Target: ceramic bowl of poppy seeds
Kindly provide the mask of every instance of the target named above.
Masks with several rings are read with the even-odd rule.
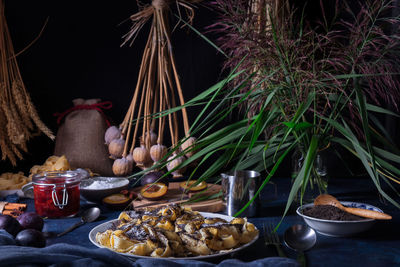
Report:
[[[330,205],[315,205],[312,203],[306,204],[297,208],[296,213],[304,219],[305,223],[319,233],[327,236],[340,237],[351,236],[365,231],[371,228],[376,221],[375,219],[365,218],[354,215]],[[379,212],[383,211],[372,205],[362,203],[345,201],[341,201],[342,206],[372,210]]]

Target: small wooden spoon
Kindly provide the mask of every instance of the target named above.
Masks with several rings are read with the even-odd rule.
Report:
[[[387,214],[371,210],[356,208],[346,207],[341,204],[336,198],[331,195],[327,194],[320,194],[314,201],[314,205],[331,205],[336,207],[342,210],[355,215],[368,218],[374,219],[389,220],[393,217]]]

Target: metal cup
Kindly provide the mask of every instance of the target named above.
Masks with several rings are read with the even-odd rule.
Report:
[[[260,173],[255,171],[249,170],[243,170],[241,171],[237,171],[225,173],[221,173],[222,181],[222,187],[223,197],[226,203],[226,211],[229,216],[233,216],[245,206],[248,201],[252,199],[259,188],[260,184]],[[252,217],[256,216],[259,210],[260,204],[259,196],[249,206],[244,212],[239,215],[242,217]]]

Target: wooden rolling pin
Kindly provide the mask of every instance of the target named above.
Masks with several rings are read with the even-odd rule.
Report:
[[[314,205],[329,205],[334,206],[344,211],[358,216],[367,218],[385,220],[389,220],[393,217],[387,214],[371,210],[356,208],[346,207],[341,204],[336,198],[331,195],[327,194],[320,194],[314,201]]]

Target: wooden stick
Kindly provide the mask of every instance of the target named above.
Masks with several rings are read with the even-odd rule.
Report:
[[[125,143],[123,152],[123,156],[124,158],[127,154],[128,145],[130,140],[130,135],[131,131],[132,123],[134,116],[135,109],[140,86],[141,86],[144,73],[144,72],[147,67],[147,61],[145,60],[147,57],[149,52],[149,48],[150,38],[148,38],[144,51],[138,77],[138,81],[135,90],[134,96],[131,102],[130,109],[129,111],[128,109],[127,116],[129,113],[129,121],[126,121],[124,126],[124,130],[122,130],[123,134],[126,129],[126,128],[129,123],[128,132],[125,137]],[[132,140],[131,144],[130,153],[132,152],[135,145],[135,134]]]
[[[174,138],[175,136],[174,142],[175,146],[178,142],[179,135],[178,132],[178,120],[176,112],[175,112],[173,113],[172,114],[173,118],[174,132]],[[170,88],[173,88],[173,83],[168,71],[165,74],[166,77]],[[175,94],[173,89],[171,89],[171,96],[172,106],[175,107],[176,107]]]
[[[12,210],[3,210],[2,214],[5,215],[9,215],[14,217],[15,216],[11,213],[15,212]]]
[[[150,131],[149,130],[149,124],[148,126],[149,120],[149,109],[148,104],[149,98],[149,94],[151,94],[152,88],[152,80],[153,76],[151,75],[155,72],[153,71],[154,65],[154,60],[156,52],[157,40],[156,36],[157,36],[156,32],[154,30],[154,24],[156,21],[156,17],[154,17],[153,20],[151,35],[152,37],[151,48],[151,52],[149,62],[149,68],[147,74],[146,87],[144,90],[146,93],[146,98],[144,108],[144,115],[142,131],[142,140],[148,150],[150,148],[149,143],[146,139],[146,130]]]
[[[160,110],[159,119],[159,127],[157,143],[161,145],[163,142],[165,122],[165,116],[160,113],[165,110],[166,100],[165,98],[164,100],[164,88],[165,84],[163,81],[164,73],[165,73],[163,57],[163,50],[162,45],[165,41],[161,33],[160,25],[156,23],[156,27],[158,42],[158,69],[159,91],[160,97],[159,104],[159,112]],[[167,97],[168,96],[165,96],[166,99]]]
[[[170,39],[170,35],[168,29],[167,30],[168,25],[165,21],[163,17],[162,19],[162,23],[163,31],[164,31],[168,46],[168,52],[170,59],[170,61],[174,75],[178,93],[180,101],[180,103],[183,107],[185,104],[184,100],[181,86],[177,72],[175,64],[175,60],[173,55],[172,46]],[[185,135],[189,135],[189,126],[187,114],[185,106],[182,109],[183,122],[184,124]]]
[[[158,77],[159,95],[159,112],[160,110],[159,118],[158,133],[157,144],[162,144],[163,136],[163,124],[162,126],[163,117],[161,113],[164,109],[163,89],[162,78],[162,70],[163,72],[161,57],[161,47],[162,46],[158,45],[158,71],[159,79]],[[159,36],[159,29],[157,26],[157,33]],[[161,41],[161,39],[158,40]]]
[[[144,109],[144,113],[143,132],[145,133],[143,137],[144,138],[143,140],[145,144],[145,146],[149,151],[150,147],[150,123],[149,119],[150,115],[150,107],[149,107],[152,88],[151,83],[152,78],[151,80],[152,73],[150,72],[148,76],[149,78],[149,83],[146,89],[145,105]]]
[[[150,17],[153,16],[149,35],[143,56],[135,93],[130,106],[122,124],[123,126],[123,134],[127,131],[124,152],[125,155],[131,135],[131,129],[134,115],[138,118],[134,127],[132,144],[130,150],[132,152],[135,146],[136,138],[140,124],[142,128],[142,141],[149,150],[151,138],[146,138],[156,127],[157,116],[152,116],[159,111],[157,144],[162,144],[163,140],[164,129],[166,122],[166,116],[161,113],[166,109],[171,109],[176,107],[177,101],[175,98],[175,86],[178,93],[179,101],[182,106],[185,105],[182,89],[177,71],[170,38],[170,30],[168,20],[169,5],[171,2],[166,0],[152,1],[152,6],[147,7],[133,15],[129,18],[134,22],[131,30],[124,36],[125,40],[123,45],[130,40],[133,42],[137,34]],[[178,142],[179,132],[178,114],[175,112],[167,114],[172,146],[176,146]],[[185,2],[177,1],[176,4],[183,7],[189,14],[190,22],[193,18],[194,12],[190,5],[201,0],[190,0]],[[190,129],[186,109],[184,106],[181,111],[183,120],[185,135],[188,136]],[[139,107],[136,113],[136,108],[140,92],[141,93]]]
[[[164,52],[165,52],[165,40],[164,38],[165,36],[163,32],[163,27],[159,23],[160,29],[160,36],[162,41],[161,52],[162,54],[160,55],[161,59],[161,76],[162,82],[161,82],[164,92],[165,98],[165,102],[167,106],[168,110],[175,106],[171,104],[169,100],[168,88],[167,84],[166,77],[168,74],[168,69],[166,66],[168,62],[166,59]],[[176,142],[177,138],[175,134],[173,122],[171,113],[168,113],[169,128],[171,137],[171,142],[172,146],[174,146],[178,143]],[[158,9],[155,14],[159,20],[160,22],[160,12]],[[173,90],[171,90],[171,93],[173,93]]]
[[[165,66],[166,70],[164,73],[167,79],[168,83],[171,93],[171,102],[172,107],[176,107],[176,105],[174,87],[172,80],[169,74],[171,70],[170,65],[170,63],[168,57],[164,57]],[[167,55],[172,51],[166,48],[171,44],[168,41],[168,34],[165,30],[168,28],[165,25],[165,19],[164,21],[165,12],[161,11],[160,11],[158,12],[157,12],[160,18],[160,25],[162,29],[162,33],[163,37],[165,37],[166,42],[163,46],[164,50],[166,50],[166,52],[163,56]],[[178,121],[176,112],[174,112],[173,114],[172,112],[173,122],[173,131],[174,129],[173,142],[174,146],[178,143],[179,135],[178,129],[179,129],[178,125]]]
[[[138,82],[135,90],[135,94],[139,94],[140,89],[143,84],[144,86],[144,83],[147,71],[148,65],[148,60],[147,60],[151,50],[152,40],[151,36],[153,31],[152,27],[150,30],[150,34],[147,41],[145,49],[145,52],[142,58],[142,62],[145,62],[143,69],[143,72],[140,72],[141,75],[138,76]],[[132,153],[135,147],[138,128],[140,119],[143,100],[143,96],[144,92],[142,92],[141,98],[138,110],[137,120],[135,126],[131,145],[130,149],[130,153]],[[135,105],[137,99],[135,99]],[[133,119],[133,114],[132,116],[132,121]],[[130,126],[133,123],[131,122]]]
[[[147,58],[149,51],[149,47],[150,39],[149,37],[145,46],[144,51],[142,58],[138,76],[138,82],[137,82],[135,90],[133,100],[132,98],[131,103],[128,112],[127,112],[122,124],[124,125],[124,130],[123,128],[122,133],[125,133],[126,129],[126,125],[131,121],[129,117],[131,116],[132,108],[134,111],[136,102],[139,89],[141,85],[143,74],[144,76],[144,71],[147,67],[147,60],[144,60]]]
[[[166,83],[165,78],[165,76],[163,76],[162,79],[163,88],[165,97],[166,108],[168,109],[172,108],[171,107],[169,100],[169,97]],[[171,145],[174,146],[176,145],[174,135],[172,119],[171,113],[168,113],[168,117],[169,127],[171,138]]]
[[[156,123],[156,118],[155,114],[157,113],[157,108],[159,100],[159,95],[157,91],[156,93],[156,88],[159,88],[159,79],[157,79],[156,82],[157,82],[155,87],[154,88],[154,97],[152,103],[153,107],[152,112],[151,123],[150,130],[154,132]]]
[[[26,209],[27,205],[28,204],[20,203],[7,203],[4,207],[4,209],[8,210],[17,209]]]

